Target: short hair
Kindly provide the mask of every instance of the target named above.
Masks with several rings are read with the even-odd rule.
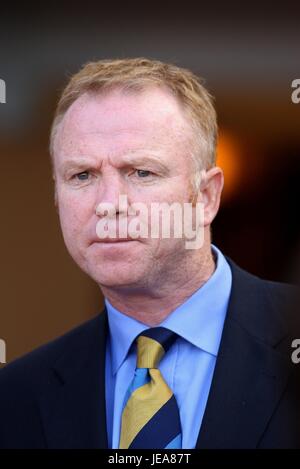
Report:
[[[62,93],[57,105],[51,130],[50,141],[50,152],[53,156],[53,144],[57,129],[66,112],[75,101],[83,94],[89,92],[100,93],[118,88],[125,91],[140,92],[152,86],[166,87],[177,99],[187,113],[195,136],[193,147],[191,154],[196,164],[196,170],[202,170],[214,166],[216,161],[217,120],[212,97],[203,84],[204,80],[194,74],[190,70],[156,60],[152,60],[145,58],[129,58],[125,59],[102,60],[85,64],[80,71],[72,76]]]

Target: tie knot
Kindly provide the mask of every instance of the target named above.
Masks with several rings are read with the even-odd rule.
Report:
[[[137,368],[157,368],[161,360],[164,355],[175,341],[177,337],[175,333],[169,330],[162,327],[154,327],[156,328],[151,328],[144,331],[137,337]]]

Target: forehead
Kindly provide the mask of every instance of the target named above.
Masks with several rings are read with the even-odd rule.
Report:
[[[80,154],[96,150],[100,145],[104,152],[115,153],[113,152],[132,150],[149,146],[156,148],[169,146],[174,147],[181,143],[186,146],[186,141],[191,132],[189,122],[179,102],[168,90],[156,87],[139,92],[126,92],[122,90],[113,90],[104,94],[86,93],[77,99],[68,110],[58,128],[57,136],[54,143],[54,151],[60,153],[79,152]]]

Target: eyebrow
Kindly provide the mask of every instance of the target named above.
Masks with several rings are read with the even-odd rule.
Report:
[[[153,164],[161,170],[164,171],[168,171],[169,169],[161,160],[158,155],[152,151],[145,155],[138,155],[139,152],[134,152],[124,156],[124,157],[122,161],[122,165],[133,165],[137,166],[146,164]]]
[[[86,169],[91,167],[94,166],[92,162],[88,159],[82,158],[78,159],[73,158],[75,159],[67,159],[63,161],[59,168],[62,172],[65,172],[72,169],[80,170],[81,169]]]
[[[135,151],[127,154],[123,157],[121,162],[117,162],[116,167],[133,166],[152,164],[159,169],[164,172],[168,172],[169,168],[161,161],[156,153],[152,151],[147,153],[149,155],[139,155],[140,151]],[[82,157],[80,158],[70,158],[63,161],[59,168],[62,172],[66,172],[73,169],[80,170],[84,170],[98,166],[102,166],[102,161],[98,164],[94,161],[87,157]],[[142,152],[145,153],[145,151]]]

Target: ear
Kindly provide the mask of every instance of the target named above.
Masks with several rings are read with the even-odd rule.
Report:
[[[210,225],[214,219],[219,209],[222,191],[224,183],[224,177],[222,169],[219,167],[214,167],[202,173],[200,185],[199,201],[204,204],[204,226]]]

